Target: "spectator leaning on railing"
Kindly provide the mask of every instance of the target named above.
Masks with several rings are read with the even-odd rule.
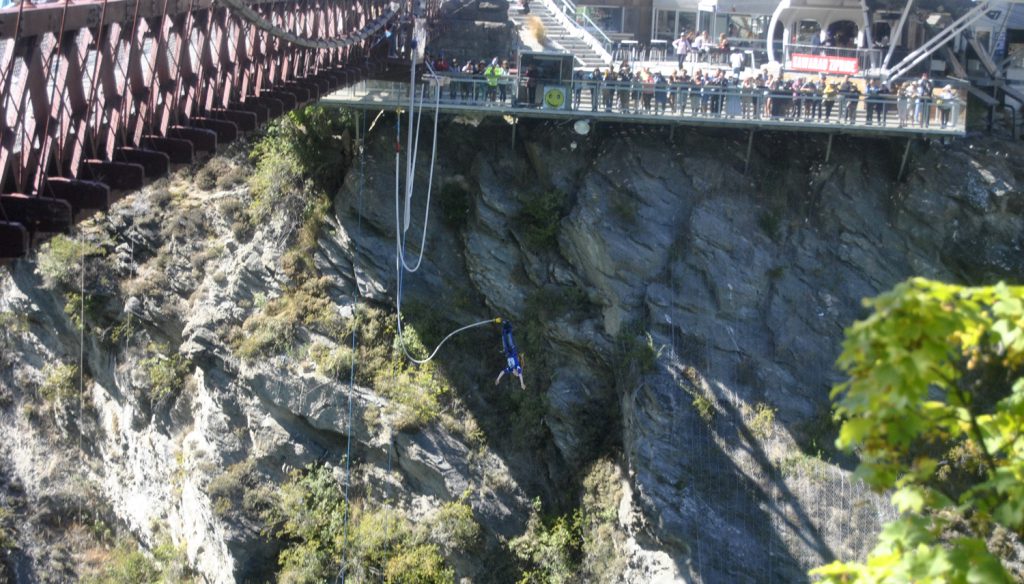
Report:
[[[936,101],[936,106],[939,111],[941,120],[941,128],[946,128],[949,123],[952,110],[959,101],[953,89],[952,85],[947,84],[940,93]]]

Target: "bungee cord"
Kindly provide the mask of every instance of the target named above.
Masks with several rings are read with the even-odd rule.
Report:
[[[415,167],[418,156],[419,141],[426,88],[424,84],[420,95],[418,113],[416,99],[416,58],[414,52],[411,58],[408,122],[406,143],[409,147],[406,158],[405,204],[402,208],[402,187],[400,183],[401,165],[401,115],[397,116],[395,159],[395,201],[396,259],[395,264],[397,283],[396,294],[397,334],[399,343],[406,358],[420,366],[432,361],[447,341],[462,332],[485,325],[502,322],[500,317],[479,321],[456,329],[443,338],[425,358],[417,358],[410,353],[404,339],[402,316],[402,298],[405,272],[414,273],[421,267],[425,255],[433,177],[436,164],[438,127],[440,106],[440,85],[433,69],[426,63],[437,88],[435,95],[433,132],[424,218],[419,253],[414,265],[410,266],[406,260],[407,233],[411,222],[411,211],[415,182]]]

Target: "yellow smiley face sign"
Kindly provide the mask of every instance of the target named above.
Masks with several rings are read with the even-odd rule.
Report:
[[[545,89],[544,101],[547,106],[554,109],[561,109],[565,101],[565,93],[564,88],[558,87],[553,87]]]

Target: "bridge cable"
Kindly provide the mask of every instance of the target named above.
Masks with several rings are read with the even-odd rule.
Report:
[[[253,24],[270,35],[301,47],[312,49],[333,49],[349,47],[358,43],[375,34],[385,25],[393,19],[397,12],[390,8],[368,26],[339,38],[327,39],[310,39],[288,31],[272,23],[240,0],[218,0],[239,16]]]

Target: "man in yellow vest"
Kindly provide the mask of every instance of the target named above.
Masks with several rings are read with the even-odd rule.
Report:
[[[495,57],[484,71],[484,75],[487,85],[486,95],[488,101],[492,102],[496,101],[497,93],[497,89],[500,77],[504,74],[504,72],[499,64],[497,57]]]

